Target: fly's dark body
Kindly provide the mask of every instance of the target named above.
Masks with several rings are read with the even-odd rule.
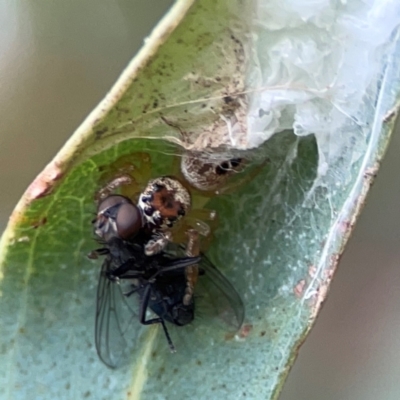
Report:
[[[137,294],[140,299],[139,321],[143,324],[161,323],[165,330],[164,320],[179,326],[186,325],[194,319],[194,302],[184,305],[182,301],[187,283],[185,268],[198,263],[202,257],[171,257],[165,252],[152,256],[145,256],[143,246],[137,244],[119,243],[117,247],[115,241],[111,247],[115,254],[116,248],[124,247],[125,256],[130,257],[115,269],[111,267],[115,260],[121,260],[120,256],[110,253],[104,264],[104,274],[105,278],[112,282],[117,282],[122,286],[128,287],[130,290],[123,293],[127,297]],[[159,317],[149,320],[145,319],[147,306]],[[175,349],[169,340],[170,348]]]
[[[176,326],[184,326],[194,321],[197,299],[193,296],[187,296],[188,279],[187,268],[199,267],[199,286],[194,287],[200,291],[203,281],[208,284],[201,294],[207,301],[215,303],[214,307],[215,313],[223,316],[238,329],[242,323],[244,315],[242,300],[227,279],[218,271],[204,255],[193,257],[186,256],[184,248],[171,244],[159,253],[150,256],[145,254],[145,247],[152,234],[137,223],[137,218],[142,218],[136,207],[129,199],[122,196],[109,196],[99,204],[97,217],[94,222],[94,230],[104,247],[95,251],[96,254],[105,256],[99,279],[97,298],[95,334],[96,349],[101,360],[108,366],[114,368],[128,361],[131,351],[137,344],[138,335],[141,330],[140,325],[161,324],[171,351],[176,351],[166,325],[166,321]],[[149,309],[153,313],[149,317]]]

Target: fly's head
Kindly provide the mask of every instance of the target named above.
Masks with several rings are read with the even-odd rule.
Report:
[[[106,243],[110,243],[113,239],[118,239],[127,240],[135,236],[143,226],[145,221],[141,209],[137,206],[128,198],[120,195],[111,195],[100,201],[98,205],[96,218],[93,222],[95,234],[103,241]]]

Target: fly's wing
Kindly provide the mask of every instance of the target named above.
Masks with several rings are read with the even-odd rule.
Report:
[[[203,253],[199,265],[200,275],[194,289],[196,308],[205,317],[217,317],[219,321],[224,323],[224,327],[234,332],[238,331],[243,323],[244,317],[244,306],[240,296],[229,281],[212,263]]]
[[[106,257],[102,266],[99,278],[97,293],[96,315],[95,326],[95,343],[97,352],[100,359],[110,368],[115,368],[128,363],[130,354],[135,346],[142,328],[138,316],[138,295],[134,292],[128,297],[123,294],[127,292],[118,282],[112,281],[107,277],[106,273],[109,269],[110,265],[110,258]],[[126,287],[126,282],[122,282]]]

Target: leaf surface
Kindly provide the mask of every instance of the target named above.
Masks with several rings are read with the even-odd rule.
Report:
[[[95,247],[90,224],[95,210],[94,196],[101,184],[101,175],[120,156],[129,155],[138,163],[139,177],[143,176],[140,153],[150,155],[152,177],[176,172],[176,161],[182,151],[177,144],[196,149],[199,137],[210,138],[209,146],[216,148],[227,139],[220,135],[219,115],[226,109],[227,95],[239,100],[247,87],[245,72],[241,67],[250,33],[263,34],[263,30],[252,25],[252,9],[243,6],[242,1],[179,1],[156,29],[140,53],[131,63],[105,99],[92,113],[27,191],[14,211],[1,242],[2,270],[0,306],[1,334],[1,365],[0,392],[3,398],[91,398],[95,399],[148,398],[276,398],[299,347],[313,323],[327,292],[341,253],[376,172],[393,126],[399,86],[399,39],[394,33],[388,43],[387,56],[363,112],[367,124],[352,131],[339,131],[328,147],[318,135],[295,136],[291,129],[274,134],[259,150],[249,152],[250,157],[268,159],[267,163],[251,181],[239,187],[232,193],[211,198],[199,197],[200,204],[217,211],[219,221],[208,255],[242,295],[246,309],[245,324],[237,338],[213,334],[212,326],[201,325],[195,329],[182,328],[177,354],[169,354],[162,332],[155,327],[147,328],[128,368],[109,370],[98,359],[94,346],[94,317],[96,289],[100,261],[87,261],[86,254]],[[337,146],[342,156],[329,158],[328,152]],[[322,157],[329,161],[325,172],[321,173]],[[179,121],[179,130],[164,121]],[[233,110],[242,124],[240,108]],[[250,90],[261,92],[266,88],[258,86]]]

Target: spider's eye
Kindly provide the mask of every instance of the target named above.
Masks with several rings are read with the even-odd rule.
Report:
[[[118,236],[122,239],[127,239],[133,236],[138,233],[142,226],[142,215],[138,207],[132,203],[122,203],[117,211],[116,220],[116,225]]]

